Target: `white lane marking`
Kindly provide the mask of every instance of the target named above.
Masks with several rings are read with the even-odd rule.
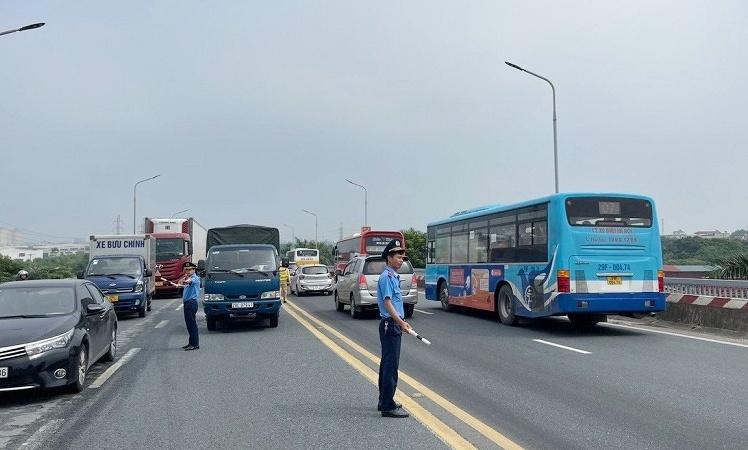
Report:
[[[424,311],[419,309],[415,309],[414,307],[415,312],[416,311],[424,314],[432,315],[435,313]]]
[[[162,321],[158,323],[155,327],[156,329],[164,327],[169,321],[170,320],[162,320]]]
[[[43,425],[28,439],[21,446],[26,450],[32,450],[38,448],[63,425],[65,419],[51,419]]]
[[[139,348],[132,348],[121,358],[115,363],[111,366],[94,381],[88,388],[98,388],[102,386],[120,367],[126,363],[133,357],[142,349]]]
[[[175,311],[178,311],[182,309],[183,307],[183,303],[181,304],[176,308],[175,307]]]
[[[556,347],[563,349],[572,351],[583,354],[591,354],[591,352],[578,349],[571,347],[566,346],[538,339],[533,339],[533,341],[544,344]]]
[[[748,344],[743,344],[724,341],[696,336],[687,335],[678,333],[671,332],[638,327],[634,326],[621,324],[611,323],[602,323],[598,325],[632,329],[647,332],[662,334],[691,339],[699,340],[707,342],[715,343],[739,347],[748,348]]]

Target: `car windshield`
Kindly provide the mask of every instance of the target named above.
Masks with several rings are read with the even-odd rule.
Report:
[[[0,318],[17,317],[33,317],[70,314],[75,308],[75,295],[72,287],[29,287],[4,288],[0,290]]]
[[[302,268],[302,273],[306,275],[325,275],[329,273],[328,268],[325,266],[306,266]]]
[[[385,261],[381,259],[371,259],[366,262],[364,269],[364,275],[377,275],[381,274],[384,270],[386,266]],[[400,274],[413,274],[413,268],[408,259],[404,260],[402,266],[396,271]]]
[[[87,275],[119,275],[138,276],[141,274],[140,261],[138,258],[127,257],[115,258],[109,257],[107,258],[94,258],[90,263]]]
[[[276,258],[274,252],[269,249],[234,249],[226,250],[214,250],[209,256],[207,263],[208,270],[219,271],[230,271],[238,269],[262,271],[271,271],[277,269]]]

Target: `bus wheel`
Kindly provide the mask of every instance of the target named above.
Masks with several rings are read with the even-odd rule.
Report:
[[[568,316],[570,321],[573,326],[583,328],[587,327],[591,327],[595,325],[599,322],[603,322],[607,321],[607,316],[602,314],[573,314]]]
[[[518,319],[516,315],[514,298],[511,287],[508,285],[503,285],[499,290],[497,302],[499,317],[502,323],[506,325],[513,326],[517,324]]]
[[[441,282],[439,289],[439,299],[443,310],[449,312],[454,308],[450,305],[449,300],[449,291],[448,286],[446,282]]]

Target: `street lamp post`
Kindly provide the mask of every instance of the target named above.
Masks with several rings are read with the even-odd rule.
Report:
[[[186,210],[179,211],[175,213],[170,217],[175,218],[176,215],[179,214],[189,211],[189,209],[184,209]]]
[[[295,233],[294,228],[284,223],[283,224],[283,225],[291,229],[292,233],[292,240],[294,244],[295,242]]]
[[[552,89],[553,105],[553,128],[554,150],[554,160],[555,182],[555,192],[559,193],[558,161],[557,142],[557,128],[556,105],[555,88],[551,81],[544,77],[523,68],[512,63],[505,61],[508,66],[527,73],[543,80],[549,83]]]
[[[364,227],[368,226],[368,194],[367,189],[363,186],[352,181],[348,179],[344,179],[348,182],[353,185],[360,187],[364,189],[365,195],[365,216]]]
[[[315,248],[318,249],[318,218],[316,214],[306,210],[301,210],[304,212],[313,215],[315,218]]]
[[[0,35],[4,35],[22,31],[24,31],[38,28],[46,24],[44,23],[38,23],[34,24],[21,27],[17,29],[14,29],[0,32]]]
[[[158,174],[154,176],[143,180],[138,181],[134,186],[133,195],[133,234],[137,233],[136,232],[136,189],[138,185],[139,184],[156,178],[160,176],[162,174]]]

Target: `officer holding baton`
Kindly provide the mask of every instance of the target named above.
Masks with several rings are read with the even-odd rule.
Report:
[[[400,280],[397,270],[402,266],[405,249],[399,239],[392,239],[383,251],[382,255],[386,262],[386,266],[379,278],[378,285],[378,306],[380,314],[379,332],[381,347],[381,355],[378,384],[379,390],[379,398],[378,409],[383,417],[405,418],[410,415],[399,403],[395,402],[394,397],[397,386],[401,341],[403,332],[409,333],[411,328],[409,324],[404,321],[404,310],[400,287]]]

